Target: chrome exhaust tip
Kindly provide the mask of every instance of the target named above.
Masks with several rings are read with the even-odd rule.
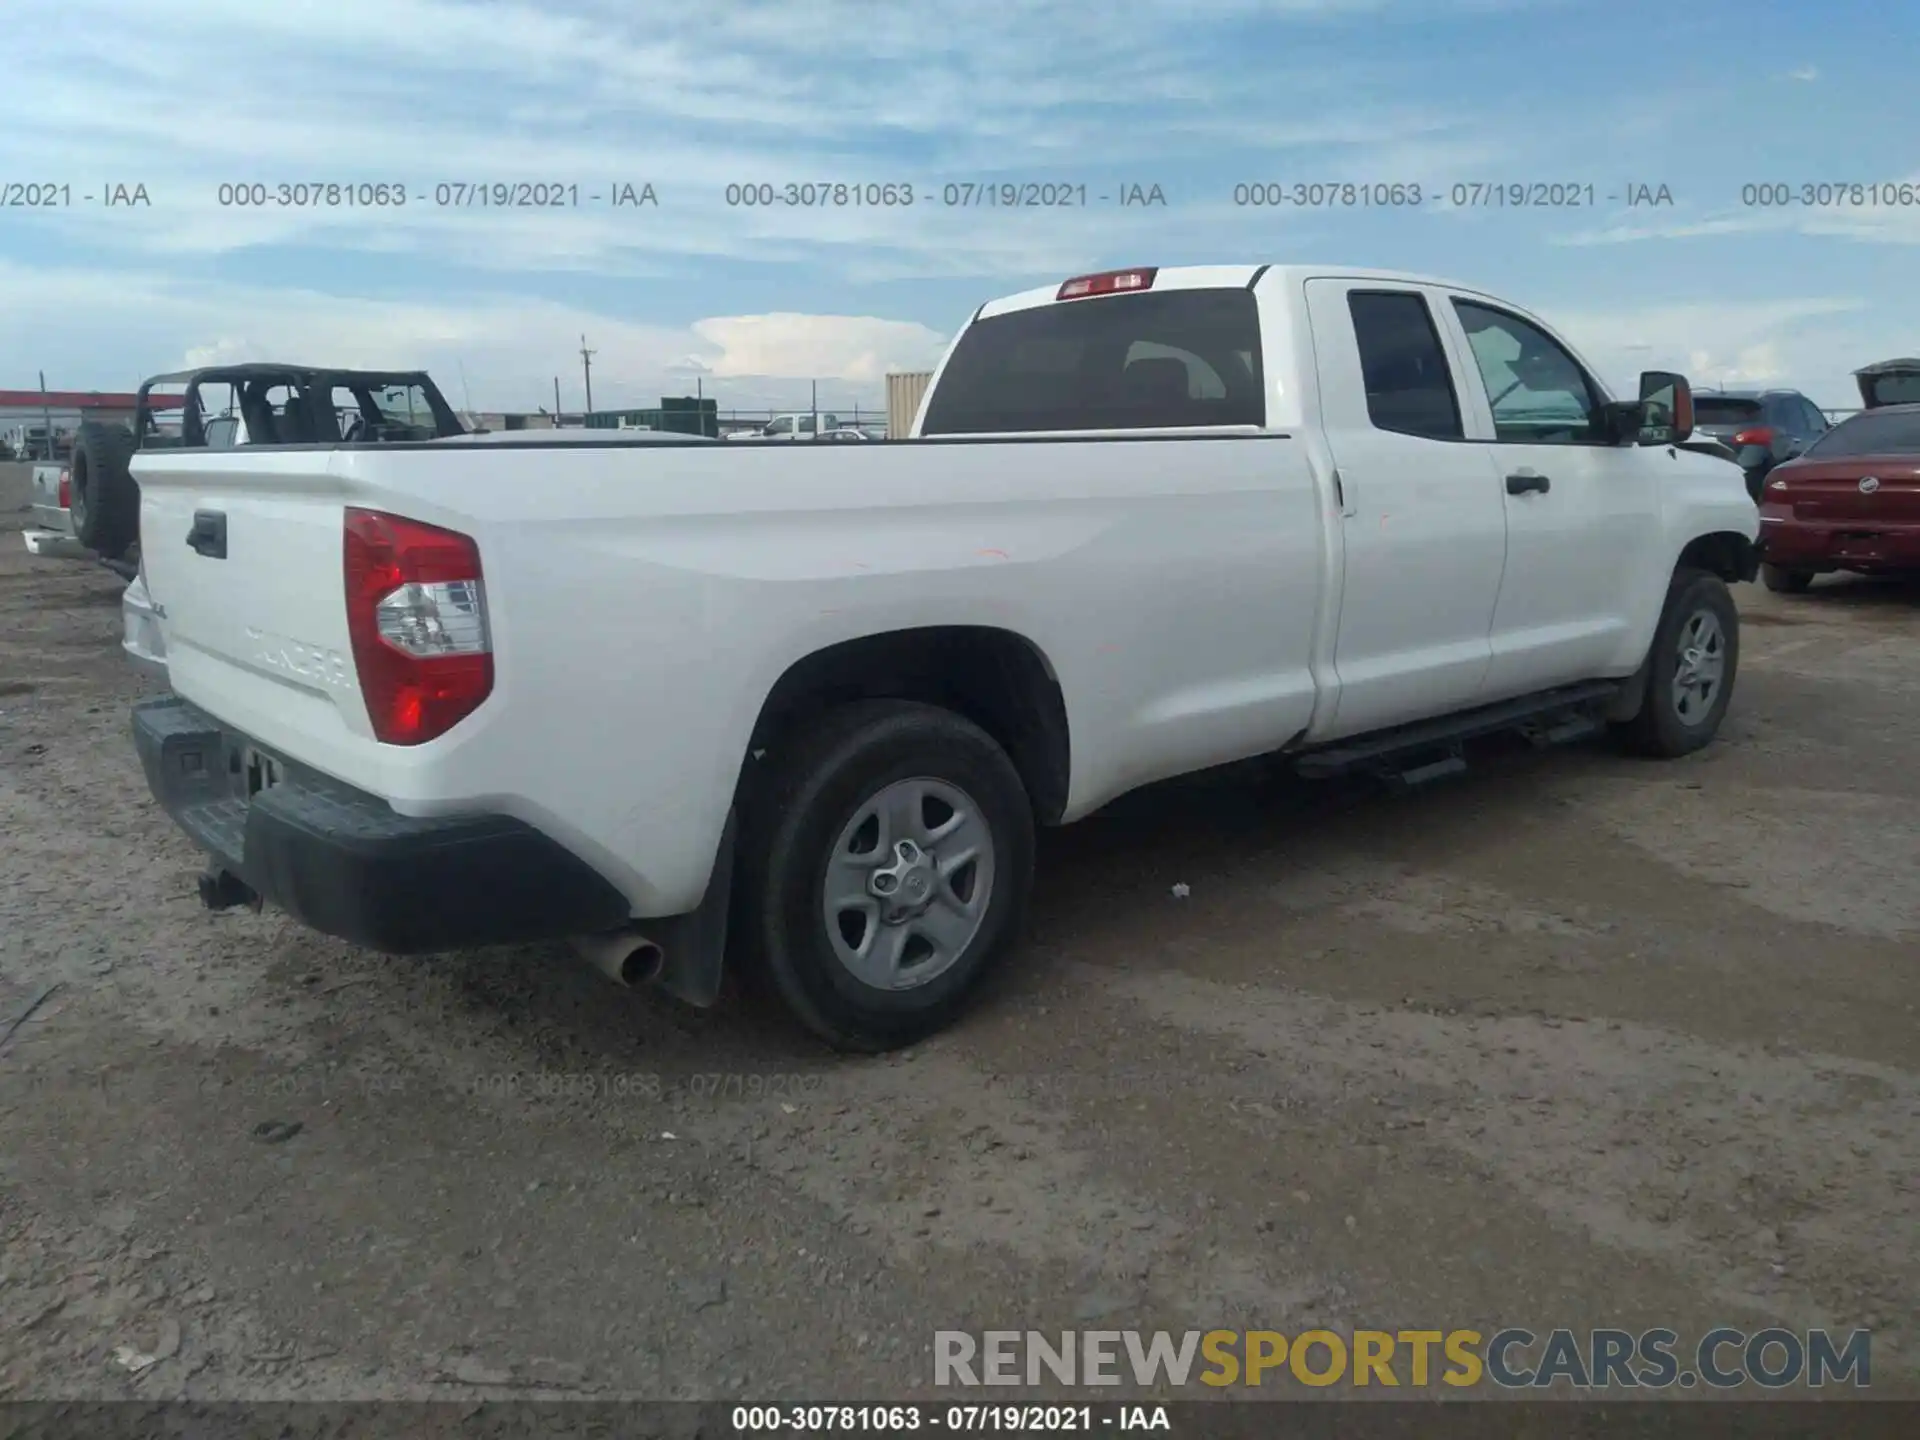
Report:
[[[662,947],[650,938],[629,929],[604,934],[572,937],[571,943],[576,952],[603,974],[624,987],[635,988],[646,985],[657,979],[664,967],[665,957]]]

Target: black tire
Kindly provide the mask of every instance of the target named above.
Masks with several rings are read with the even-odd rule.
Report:
[[[1737,676],[1739,652],[1739,614],[1724,579],[1706,571],[1683,567],[1674,574],[1648,657],[1646,683],[1638,712],[1616,729],[1631,750],[1654,758],[1676,758],[1699,750],[1713,740],[1723,720]],[[1720,679],[1694,714],[1685,713],[1677,695],[1675,682],[1697,617],[1706,617],[1719,634]]]
[[[777,747],[766,781],[756,785],[745,803],[738,917],[754,977],[769,984],[803,1025],[838,1049],[874,1053],[908,1045],[946,1027],[961,1014],[982,979],[1019,935],[1032,887],[1035,825],[1029,796],[1007,754],[988,734],[958,714],[926,704],[870,700],[835,708]],[[911,988],[885,989],[861,979],[835,951],[824,888],[837,843],[865,805],[892,784],[926,778],[963,791],[991,836],[993,873],[976,928],[949,967]]]
[[[139,492],[128,467],[137,446],[132,432],[124,427],[87,422],[80,426],[69,462],[70,480],[70,515],[77,539],[104,559],[119,559],[138,540]]]
[[[1771,564],[1765,564],[1761,567],[1762,579],[1766,589],[1774,593],[1793,594],[1805,593],[1811,585],[1815,575],[1810,571],[1790,569]]]

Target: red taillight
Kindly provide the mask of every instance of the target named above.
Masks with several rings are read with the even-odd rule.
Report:
[[[1122,292],[1144,291],[1151,288],[1157,273],[1157,266],[1105,272],[1070,279],[1061,286],[1055,299],[1062,300]]]
[[[1756,427],[1740,431],[1731,437],[1731,442],[1735,447],[1752,446],[1771,447],[1774,441],[1774,431],[1767,427]]]
[[[64,469],[59,473],[58,484],[58,505],[62,510],[71,508],[71,475],[70,470]]]
[[[493,669],[479,554],[473,539],[456,532],[376,511],[348,507],[345,513],[343,552],[348,628],[358,676],[374,733],[384,743],[413,746],[439,737],[475,710],[492,691]]]

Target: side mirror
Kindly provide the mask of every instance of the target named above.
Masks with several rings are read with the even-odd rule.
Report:
[[[1690,438],[1694,428],[1694,407],[1690,386],[1685,377],[1671,372],[1650,371],[1641,373],[1639,385],[1640,426],[1637,443],[1641,445],[1678,445]]]

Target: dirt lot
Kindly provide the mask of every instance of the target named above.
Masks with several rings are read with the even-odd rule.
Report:
[[[126,730],[140,685],[118,651],[118,582],[99,568],[24,553],[24,480],[0,471],[0,1024],[58,985],[0,1053],[0,1396],[298,1398],[525,1393],[765,1398],[929,1395],[935,1328],[1669,1326],[1691,1337],[1716,1324],[1871,1327],[1876,1392],[1920,1376],[1920,972],[1919,590],[1831,582],[1791,601],[1741,586],[1746,653],[1722,742],[1680,764],[1631,763],[1599,748],[1501,758],[1463,780],[1406,798],[1347,789],[1255,794],[1234,781],[1175,785],[1047,838],[1034,937],[968,1024],[909,1055],[865,1062],[827,1057],[774,1018],[735,1008],[703,1017],[612,987],[556,944],[397,962],[304,932],[276,913],[208,916],[193,897],[198,856],[147,798]],[[113,1356],[121,1344],[164,1357],[135,1378]]]

